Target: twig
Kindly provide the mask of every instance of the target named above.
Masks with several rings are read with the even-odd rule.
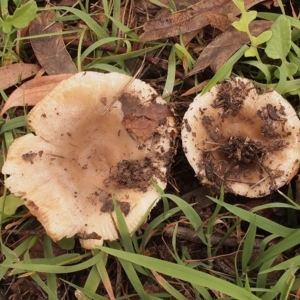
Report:
[[[191,242],[202,243],[199,237],[198,236],[196,231],[185,227],[178,227],[177,230],[177,238],[184,240],[190,241]],[[238,239],[234,237],[230,237],[223,241],[222,245],[225,246],[232,247],[236,247],[240,244],[239,243]],[[223,235],[213,233],[210,238],[210,244],[214,246],[219,245],[224,237]],[[164,232],[166,236],[171,237],[173,236],[174,231],[174,227],[170,227],[165,231]],[[259,238],[255,239],[253,247],[257,249],[259,249],[263,240],[264,239],[257,239]]]

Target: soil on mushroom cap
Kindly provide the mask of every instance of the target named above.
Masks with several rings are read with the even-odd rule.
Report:
[[[226,80],[221,84],[218,86],[220,87],[213,104],[212,106],[215,108],[223,108],[223,115],[225,116],[229,113],[236,115],[239,111],[240,109],[243,105],[243,103],[249,92],[249,89],[246,84],[238,79],[237,80],[233,79],[237,82],[235,87],[233,86],[231,81],[226,81]]]
[[[114,184],[118,188],[123,189],[121,188],[136,189],[145,192],[151,183],[151,181],[154,177],[159,178],[161,175],[157,168],[154,167],[152,163],[150,158],[147,157],[141,160],[124,160],[118,163],[115,167],[110,170],[109,182]]]
[[[233,137],[213,151],[208,151],[203,154],[203,160],[205,171],[205,176],[210,182],[214,184],[217,192],[223,183],[227,190],[231,192],[230,183],[233,182],[240,182],[247,183],[254,188],[262,180],[269,178],[270,184],[270,190],[276,190],[277,188],[275,181],[276,178],[282,176],[282,171],[278,170],[272,170],[263,164],[263,158],[271,152],[259,142],[256,142],[250,139],[238,137]],[[253,171],[257,174],[257,179],[253,181]],[[216,161],[215,157],[219,157]]]
[[[249,164],[255,162],[261,162],[264,157],[267,153],[267,148],[259,142],[253,140],[249,138],[245,138],[238,136],[230,137],[224,144],[220,146],[220,150],[230,159],[233,159],[234,162],[244,164]]]

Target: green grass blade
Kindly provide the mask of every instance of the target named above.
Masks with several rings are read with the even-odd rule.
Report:
[[[101,259],[97,262],[96,267],[99,273],[102,280],[102,282],[108,294],[110,299],[114,299],[115,297],[113,291],[112,285],[107,272],[104,260],[104,256],[103,259]],[[94,251],[98,251],[100,250],[96,250]]]
[[[194,210],[192,206],[182,199],[181,198],[171,194],[163,194],[162,197],[166,197],[176,203],[176,204],[182,211],[191,223],[191,224],[196,231],[201,226],[202,222],[202,221],[198,213]],[[206,244],[207,244],[205,237],[202,231],[199,232],[199,237],[205,245]]]
[[[47,286],[37,273],[33,272],[30,275],[30,277],[46,292],[48,296],[47,299],[52,300],[58,300],[57,295],[57,289],[56,285],[55,287],[52,286],[53,289],[54,287],[54,290],[51,290],[51,287],[48,285]],[[32,262],[29,253],[29,249],[25,252],[24,257],[24,262],[28,264],[31,264]],[[55,280],[56,278],[55,274],[51,274],[55,276]],[[46,283],[48,284],[48,282]]]
[[[168,62],[168,69],[167,76],[163,93],[162,97],[163,97],[166,102],[169,102],[171,97],[169,96],[172,94],[174,86],[175,81],[176,65],[175,53],[175,49],[173,46],[170,51]]]
[[[219,82],[230,76],[233,67],[236,62],[243,56],[245,52],[249,47],[246,45],[244,45],[232,56],[228,59],[228,61],[223,64],[213,77],[204,88],[201,93],[201,95],[205,94],[207,92],[215,85]]]
[[[85,60],[88,55],[99,48],[100,47],[105,44],[108,44],[116,42],[120,40],[121,40],[121,38],[113,37],[108,37],[95,42],[84,51],[81,55],[81,60],[80,58],[81,63]]]
[[[85,289],[89,291],[94,292],[96,291],[101,281],[101,278],[96,265],[93,265],[90,271],[89,272],[87,279],[85,283],[84,288]]]
[[[80,287],[71,282],[67,281],[63,279],[59,279],[62,281],[66,283],[70,286],[71,286],[82,293],[83,294],[90,298],[88,299],[99,300],[107,300],[107,298],[97,294],[89,290],[90,289]]]
[[[117,221],[117,227],[123,244],[125,251],[129,252],[134,253],[134,249],[132,244],[130,234],[128,230],[127,224],[125,220],[124,216],[114,196],[112,194],[113,203]]]
[[[262,289],[266,288],[267,284],[268,277],[268,273],[264,273],[263,271],[271,267],[271,266],[274,262],[276,259],[276,257],[273,258],[268,260],[261,265],[260,271],[258,274],[256,282],[256,286],[258,289]],[[259,292],[258,291],[257,295],[260,296],[262,295],[263,291]]]
[[[171,285],[170,285],[166,279],[165,279],[160,275],[157,272],[153,271],[152,272],[156,280],[160,285],[161,286],[172,296],[176,299],[181,300],[189,300],[185,297]]]
[[[13,142],[14,140],[14,136],[12,131],[5,131],[4,134],[3,133],[5,143],[6,149],[10,149],[9,148]]]
[[[78,17],[87,24],[90,29],[101,39],[108,37],[108,35],[106,31],[90,16],[90,14],[84,12],[78,9],[72,7],[62,6],[53,6],[55,7],[50,7],[40,10],[65,10],[77,16]]]
[[[19,116],[21,117],[16,117],[6,122],[6,123],[2,125],[0,132],[0,134],[3,134],[4,132],[12,130],[17,128],[26,126],[26,121],[25,116]]]
[[[44,282],[38,274],[35,273],[30,276],[35,282],[36,282],[38,286],[44,290],[47,294],[48,295],[47,299],[52,300],[58,300],[56,291],[58,290],[54,289],[56,290],[51,290]]]
[[[255,219],[256,217],[254,214],[253,218],[254,219],[250,222],[249,227],[247,232],[243,249],[242,258],[242,268],[243,272],[246,272],[247,266],[252,256],[253,252],[254,244],[256,233],[256,227],[254,224],[256,223]]]
[[[258,215],[256,215],[254,225],[267,231],[282,237],[286,237],[293,233],[294,233],[298,230],[295,229],[290,229],[278,224],[263,217]],[[208,198],[217,203],[219,203],[229,211],[233,213],[233,214],[250,223],[253,219],[254,213],[232,205],[222,202],[217,199],[212,197],[208,197]]]
[[[271,83],[272,76],[267,65],[262,63],[263,62],[256,61],[250,60],[252,61],[246,61],[240,62],[243,64],[253,66],[260,70],[264,75],[266,80],[267,84]]]
[[[269,273],[275,271],[284,270],[290,268],[291,266],[300,267],[300,256],[296,256],[281,263],[273,267],[271,267],[262,271],[260,271],[260,274],[264,274]]]
[[[269,259],[273,258],[287,250],[290,249],[299,244],[300,236],[300,230],[298,229],[291,234],[287,237],[285,238],[277,244],[271,247],[261,254],[257,260],[250,265],[248,269],[252,270],[260,266],[261,264]]]
[[[117,54],[99,58],[96,59],[91,63],[86,66],[91,67],[95,64],[98,63],[111,63],[122,62],[129,59],[141,56],[143,56],[147,53],[162,47],[160,44],[155,46],[141,49],[127,53],[121,54]]]
[[[112,2],[113,6],[113,11],[112,9],[114,19],[117,20],[118,20],[122,17],[120,16],[121,12],[121,4],[120,0],[115,0]],[[119,23],[124,26],[121,22],[115,23],[117,22],[113,22],[112,24],[112,28],[111,32],[112,36],[117,36],[119,28],[118,27],[118,23]],[[108,15],[104,15],[108,18],[110,18],[110,14],[106,14]]]
[[[208,288],[213,290],[217,290],[236,299],[251,300],[260,300],[256,296],[250,293],[244,289],[226,281],[205,273],[191,269],[187,267],[164,261],[155,258],[144,256],[138,254],[126,253],[125,252],[105,247],[101,247],[101,251],[102,250],[107,253],[120,258],[125,261],[131,262],[140,265],[144,267],[166,275],[174,277],[184,281],[190,282],[191,284],[200,285]]]
[[[280,16],[281,16],[280,14],[264,12],[258,12],[257,17],[260,18],[267,20],[276,21],[276,19]],[[293,17],[289,16],[285,16],[289,21],[292,27],[294,27],[298,29],[300,29],[300,21]]]
[[[34,236],[27,239],[18,246],[13,250],[11,250],[7,247],[1,242],[1,252],[5,257],[5,259],[1,265],[0,263],[0,281],[3,277],[7,272],[9,268],[4,265],[7,264],[11,264],[18,263],[19,261],[19,257],[24,253],[36,242],[38,238]]]
[[[284,296],[287,292],[288,289],[290,289],[293,283],[294,277],[295,272],[299,269],[297,268],[292,267],[286,271],[276,283],[269,292],[267,292],[263,295],[261,296],[261,300],[269,300],[278,299],[277,296],[281,294]],[[280,297],[280,299],[287,299],[289,298],[284,298]]]
[[[174,214],[180,211],[180,208],[176,207],[177,208],[173,208],[153,219],[150,224],[149,223],[142,237],[141,248],[142,246],[142,251],[144,252],[146,245],[151,236],[151,232],[152,232],[158,227],[164,226],[163,222],[173,215]]]
[[[129,37],[129,38],[134,40],[137,41],[139,40],[139,37],[135,32],[130,29],[125,25],[119,21],[118,22],[117,18],[111,16],[107,16],[112,22],[113,24],[117,29],[121,31]],[[113,36],[117,36],[116,35],[112,33]]]
[[[183,41],[182,44],[179,44],[177,43],[174,45],[176,54],[177,54],[182,61],[185,60],[186,67],[188,71],[191,70],[195,63],[195,61],[194,59],[188,51],[184,46],[184,45]]]
[[[102,254],[100,253],[99,253],[90,259],[82,263],[76,264],[78,265],[68,266],[54,266],[46,264],[35,264],[15,263],[11,263],[7,262],[2,264],[3,267],[6,267],[18,270],[23,270],[40,272],[51,273],[55,273],[59,274],[76,272],[81,270],[86,269],[94,265],[100,259]]]
[[[146,293],[140,280],[138,275],[137,274],[135,269],[133,266],[134,261],[130,262],[126,260],[119,258],[119,261],[128,277],[130,281],[130,282],[134,288],[135,292],[140,296],[140,299],[150,300],[151,299],[149,295]],[[119,251],[127,254],[131,254],[135,255],[134,253],[130,253],[119,250],[112,249],[115,251]],[[111,245],[115,244],[114,245],[117,243],[110,243]],[[141,268],[140,264],[139,267]]]
[[[107,72],[115,72],[127,75],[131,75],[127,72],[117,67],[111,65],[99,63],[97,63],[90,66],[84,66],[83,68],[84,72],[85,70],[94,69],[95,69]]]
[[[51,292],[51,296],[47,291],[48,295],[48,299],[51,300],[56,299],[57,297],[57,285],[56,274],[52,274],[48,273],[46,274],[47,282],[47,286]],[[52,245],[52,242],[49,236],[45,235],[44,240],[44,255],[46,259],[51,259],[54,257]],[[54,293],[54,297],[53,295]]]

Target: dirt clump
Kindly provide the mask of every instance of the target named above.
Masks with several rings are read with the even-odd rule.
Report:
[[[229,140],[220,146],[220,150],[230,159],[231,159],[235,162],[243,164],[249,164],[255,162],[259,162],[263,159],[267,152],[265,148],[261,142],[255,141],[249,138],[244,138],[240,136],[236,136],[234,137],[230,137]]]
[[[112,182],[120,188],[130,188],[137,189],[142,191],[146,191],[149,184],[154,175],[158,172],[152,164],[150,158],[147,157],[141,160],[124,160],[120,162],[114,167],[110,171],[109,182]]]
[[[239,111],[243,105],[243,103],[246,98],[248,94],[248,89],[246,88],[246,84],[238,79],[236,80],[234,79],[236,84],[233,87],[232,82],[224,80],[219,86],[219,89],[217,94],[213,102],[212,107],[215,108],[223,108],[223,116],[226,116],[229,112],[233,115],[237,115]]]

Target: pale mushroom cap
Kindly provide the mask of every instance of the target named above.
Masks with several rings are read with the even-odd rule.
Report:
[[[153,185],[154,181],[163,189],[167,186],[166,174],[173,152],[173,144],[176,134],[173,117],[164,100],[146,83],[118,73],[102,74],[94,72],[81,72],[62,82],[28,113],[27,122],[36,135],[28,134],[15,140],[9,149],[7,159],[1,172],[10,175],[4,182],[11,192],[23,198],[25,204],[44,226],[47,232],[54,240],[79,235],[83,247],[88,249],[102,244],[104,240],[116,240],[118,236],[111,194],[115,197],[125,217],[130,233],[134,232],[146,213],[159,200],[159,195]]]
[[[182,128],[182,140],[185,153],[188,160],[201,182],[219,188],[223,182],[227,191],[250,197],[262,197],[288,183],[299,170],[300,146],[299,136],[300,132],[300,122],[291,104],[275,91],[262,91],[254,85],[251,81],[237,77],[226,80],[212,88],[210,92],[196,97],[184,116]]]

